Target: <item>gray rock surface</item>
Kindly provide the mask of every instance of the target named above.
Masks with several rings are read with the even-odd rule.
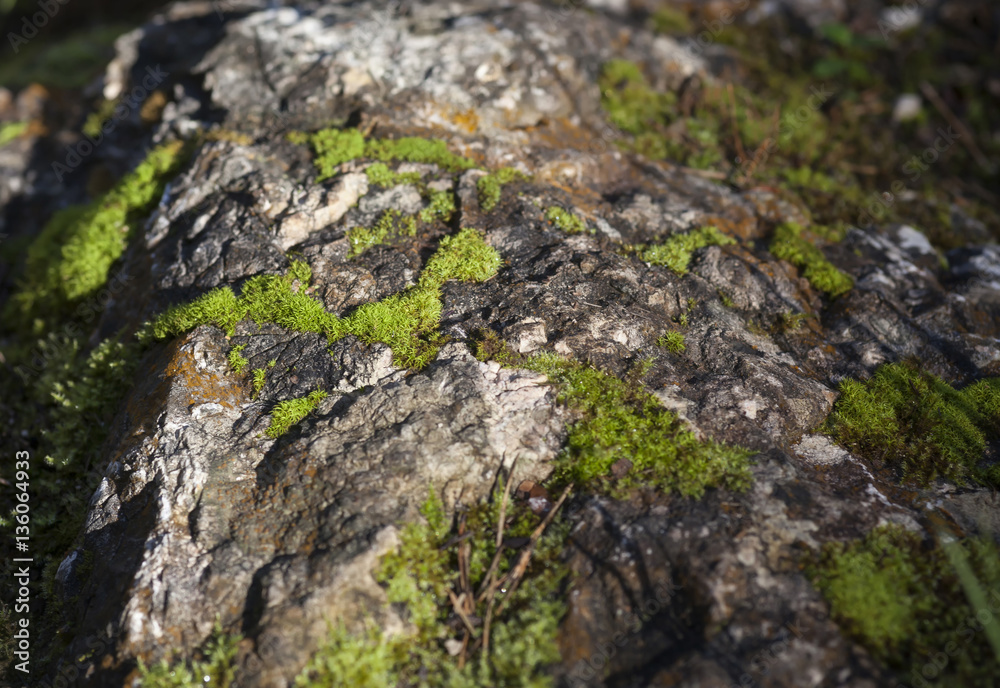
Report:
[[[485,498],[500,471],[518,457],[517,478],[545,479],[573,419],[542,375],[477,361],[470,353],[472,332],[491,328],[519,352],[554,351],[622,376],[640,358],[653,360],[644,384],[699,435],[757,450],[752,487],[745,495],[712,489],[702,501],[645,493],[624,501],[582,494],[566,507],[573,530],[565,554],[575,576],[559,637],[564,661],[554,671],[565,686],[888,686],[888,675],[827,618],[828,608],[798,568],[799,556],[829,540],[855,537],[886,521],[920,529],[929,495],[892,490],[844,450],[812,432],[832,410],[838,382],[914,354],[933,372],[962,382],[998,372],[1000,357],[1000,253],[995,245],[953,250],[942,260],[921,235],[907,226],[853,231],[828,257],[857,281],[852,292],[830,305],[789,265],[764,250],[765,224],[794,213],[679,169],[619,152],[606,136],[595,79],[602,62],[616,55],[644,59],[663,88],[709,67],[680,48],[611,13],[501,3],[360,4],[234,9],[223,26],[209,3],[176,4],[122,48],[107,80],[131,78],[152,63],[170,66],[172,96],[152,141],[220,124],[249,138],[203,143],[168,189],[121,262],[136,286],[103,314],[101,338],[222,285],[237,288],[253,274],[283,274],[293,256],[308,262],[315,278],[310,292],[339,316],[412,286],[440,237],[459,227],[477,227],[505,261],[498,275],[484,284],[446,283],[441,331],[451,339],[431,365],[418,373],[395,367],[389,347],[241,322],[232,338],[208,325],[149,349],[102,452],[106,466],[78,541],[57,575],[72,626],[57,666],[86,653],[89,640],[112,627],[113,645],[83,663],[79,686],[121,686],[140,656],[149,663],[178,650],[187,657],[209,637],[215,621],[246,636],[239,657],[241,687],[288,686],[325,636],[327,617],[359,627],[367,615],[389,632],[403,632],[407,623],[389,607],[372,571],[432,487],[453,507]],[[413,213],[426,203],[412,186],[370,189],[361,163],[317,185],[309,151],[284,139],[288,132],[332,123],[371,126],[379,136],[414,133],[439,137],[485,169],[517,165],[535,177],[506,187],[499,208],[486,215],[476,202],[475,171],[445,176],[459,194],[457,217],[348,260],[348,228],[370,225],[387,208]],[[739,244],[698,250],[685,277],[622,252],[621,244],[651,243],[712,220],[726,223]],[[318,410],[276,441],[264,436],[274,404],[319,387],[331,393]],[[985,492],[936,495],[938,507],[966,525],[992,508]],[[276,362],[260,397],[227,366],[227,351],[240,343],[252,369]],[[570,236],[549,224],[542,209],[553,204],[574,210],[598,231]],[[2,203],[27,182],[14,150],[3,150]],[[670,355],[655,342],[686,311],[685,354]],[[648,620],[611,651],[606,643],[651,599],[657,602]],[[784,312],[810,315],[798,331],[775,328]],[[81,574],[82,552],[93,552],[94,570]],[[836,15],[839,3],[816,3]]]

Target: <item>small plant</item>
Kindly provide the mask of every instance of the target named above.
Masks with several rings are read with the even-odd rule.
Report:
[[[293,426],[318,407],[321,402],[328,396],[324,390],[315,390],[305,397],[279,402],[271,413],[272,421],[265,434],[270,438],[275,439],[284,434]]]
[[[789,262],[801,270],[804,277],[817,289],[833,298],[849,292],[853,286],[853,279],[829,263],[820,250],[801,236],[803,230],[801,226],[793,223],[786,223],[779,226],[776,230],[770,246],[770,251],[775,257]]]
[[[266,371],[262,368],[253,369],[253,394],[254,398],[258,397],[260,393],[263,389],[266,383]]]
[[[987,438],[1000,435],[1000,378],[984,379],[959,391],[941,380],[909,363],[895,363],[881,366],[869,381],[844,380],[840,386],[841,394],[825,426],[842,445],[876,464],[886,463],[902,470],[903,479],[925,484],[939,477],[961,481],[971,478],[992,485],[1000,485],[1000,475],[995,466],[981,470],[976,466],[983,456]]]
[[[28,128],[28,122],[10,122],[0,125],[0,147],[11,141],[21,136]]]
[[[552,206],[546,209],[545,216],[547,220],[563,231],[571,234],[587,232],[587,227],[585,222],[577,216],[557,206]]]
[[[722,246],[736,244],[735,240],[727,236],[713,226],[706,226],[685,234],[673,235],[662,244],[645,247],[639,251],[639,255],[642,260],[651,264],[665,266],[681,276],[686,275],[693,252],[698,249],[713,245]]]
[[[527,176],[513,168],[505,167],[484,176],[477,180],[478,201],[481,208],[484,212],[491,212],[497,205],[501,197],[502,186],[517,180],[528,180]]]
[[[372,228],[356,227],[348,230],[346,234],[350,247],[347,258],[355,258],[374,246],[383,244],[394,228],[398,227],[398,234],[412,237],[416,235],[416,219],[412,216],[407,216],[394,209],[390,209],[385,211]]]
[[[139,685],[143,688],[194,688],[198,686],[211,686],[221,688],[229,688],[234,685],[238,645],[243,636],[225,634],[217,619],[212,635],[200,653],[202,658],[189,663],[169,663],[164,659],[152,667],[147,667],[140,658],[138,662],[139,675]]]
[[[673,353],[678,354],[683,353],[686,349],[685,339],[682,333],[675,331],[669,331],[660,337],[657,341],[657,345],[662,347]]]
[[[416,184],[420,182],[421,177],[418,172],[399,173],[391,171],[385,163],[378,162],[370,165],[366,170],[366,174],[368,178],[369,184],[386,188],[393,187],[402,184]]]
[[[717,289],[717,294],[723,306],[727,308],[734,308],[736,304],[726,292],[721,289]]]
[[[446,190],[442,191],[430,190],[429,205],[420,211],[419,216],[422,221],[427,223],[431,222],[436,218],[446,223],[450,221],[452,216],[457,211],[454,194],[450,191]]]
[[[228,362],[237,375],[241,375],[249,364],[249,362],[242,354],[242,352],[246,347],[245,343],[241,345],[235,346],[230,350],[228,357]]]
[[[810,316],[808,313],[795,313],[788,311],[780,314],[778,329],[782,332],[794,332],[800,329],[802,325]]]

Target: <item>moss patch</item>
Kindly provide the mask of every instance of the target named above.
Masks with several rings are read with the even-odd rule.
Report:
[[[324,390],[315,390],[305,397],[283,401],[278,403],[271,413],[272,421],[265,434],[272,439],[279,437],[317,408],[322,401],[328,396]]]
[[[241,375],[249,364],[249,361],[242,355],[242,351],[246,348],[245,344],[242,345],[234,346],[230,351],[227,358],[230,365],[236,373],[237,375]]]
[[[556,206],[552,206],[546,209],[545,214],[546,220],[553,224],[562,231],[572,234],[584,233],[588,231],[585,221],[574,214]]]
[[[665,243],[639,248],[639,257],[644,261],[654,265],[666,266],[679,275],[686,275],[694,250],[714,245],[722,246],[736,244],[735,240],[724,234],[714,226],[705,226],[685,234],[672,235]]]
[[[28,122],[9,122],[0,125],[0,146],[4,145],[9,142],[19,137],[28,129]]]
[[[0,66],[0,84],[16,91],[33,83],[40,83],[47,87],[66,88],[82,88],[101,71],[114,56],[114,40],[132,27],[100,24],[54,40],[34,39],[6,58]]]
[[[977,465],[983,457],[987,438],[1000,435],[1000,378],[984,379],[959,391],[938,378],[908,363],[895,363],[881,366],[869,381],[846,380],[840,384],[841,395],[826,423],[827,428],[841,444],[877,465],[887,464],[901,470],[903,479],[925,484],[939,477],[959,481],[972,479],[995,486],[1000,485],[1000,471],[995,466],[981,469]]]
[[[428,261],[416,285],[379,302],[364,304],[344,319],[327,312],[321,302],[305,293],[311,276],[307,263],[293,260],[288,274],[283,276],[261,275],[248,279],[239,298],[227,287],[216,289],[190,303],[173,307],[145,326],[140,334],[142,340],[160,339],[180,334],[203,324],[215,324],[231,336],[235,331],[236,324],[248,317],[258,324],[270,322],[294,331],[324,333],[331,343],[351,333],[366,343],[382,342],[391,347],[397,365],[421,369],[432,360],[438,349],[437,329],[441,313],[441,287],[447,280],[483,281],[495,275],[502,261],[498,253],[487,244],[476,229],[464,228],[456,234],[442,239],[436,252]]]
[[[749,458],[752,452],[712,441],[701,442],[670,412],[641,386],[642,366],[636,367],[623,379],[602,372],[593,367],[549,354],[526,356],[513,352],[494,332],[480,332],[476,341],[477,355],[482,361],[492,359],[504,365],[525,368],[546,374],[560,389],[559,400],[582,415],[582,419],[571,426],[566,446],[558,461],[555,475],[561,480],[622,495],[631,487],[644,485],[697,498],[710,486],[742,491],[750,485]],[[622,477],[611,480],[612,466]]]
[[[424,222],[431,222],[435,219],[438,219],[445,223],[448,223],[457,209],[454,195],[451,191],[445,190],[440,191],[436,190],[430,190],[429,195],[429,202],[428,206],[421,210],[419,214],[420,219]]]
[[[312,145],[315,155],[314,162],[319,172],[318,181],[322,181],[335,175],[340,164],[357,159],[368,158],[383,162],[402,161],[432,164],[449,171],[461,171],[475,166],[474,162],[467,158],[451,153],[444,141],[414,137],[404,137],[397,139],[375,139],[366,141],[363,134],[356,129],[323,129],[312,134],[294,133],[288,136],[293,143]],[[388,168],[377,168],[372,174],[380,181],[389,181]]]
[[[520,585],[495,607],[490,628],[489,653],[482,652],[483,621],[490,606],[485,595],[465,610],[473,629],[453,625],[454,609],[450,596],[472,595],[483,587],[489,566],[496,553],[496,524],[499,518],[499,499],[469,508],[454,531],[438,499],[433,495],[421,509],[425,521],[407,525],[401,534],[399,550],[383,558],[377,577],[385,587],[390,602],[401,607],[417,631],[411,636],[386,637],[375,627],[360,635],[348,634],[341,626],[333,626],[329,639],[295,682],[301,688],[347,685],[375,688],[398,685],[450,686],[455,687],[494,686],[542,688],[554,684],[546,669],[560,659],[556,638],[559,621],[566,611],[562,593],[568,572],[558,558],[567,534],[566,526],[558,522],[548,528],[535,547]],[[528,537],[541,519],[522,504],[509,504],[504,548],[515,539]],[[498,560],[497,577],[511,574],[516,556],[501,556]],[[458,657],[450,656],[444,644],[449,640],[465,644]],[[463,543],[456,545],[450,536],[464,534]]]
[[[350,245],[348,258],[355,258],[371,248],[383,244],[392,232],[411,237],[416,236],[416,219],[412,216],[406,216],[398,211],[390,209],[385,211],[373,227],[369,228],[361,227],[355,227],[350,229],[345,233]]]
[[[506,167],[497,170],[478,179],[477,183],[478,201],[481,208],[484,212],[491,212],[499,202],[503,185],[519,180],[528,180],[527,176],[513,168]]]
[[[393,187],[402,184],[416,184],[420,182],[422,176],[417,172],[400,173],[392,171],[385,163],[380,162],[371,164],[365,171],[370,185],[386,188]]]
[[[131,225],[147,213],[161,197],[167,181],[177,172],[184,159],[182,142],[175,142],[154,149],[136,169],[127,175],[103,197],[87,205],[75,206],[57,212],[29,248],[26,259],[25,279],[5,309],[5,319],[24,327],[33,327],[38,334],[63,318],[76,301],[93,293],[106,283],[110,267],[124,252]]]
[[[220,688],[229,688],[234,685],[236,669],[236,657],[241,636],[226,634],[217,621],[212,635],[203,648],[197,653],[198,657],[192,661],[170,663],[166,659],[149,668],[139,660],[139,685],[143,688],[193,688],[197,686],[216,686]]]
[[[989,610],[970,605],[962,584],[943,547],[928,547],[915,535],[895,526],[880,527],[863,539],[850,543],[830,543],[810,562],[807,572],[830,604],[832,615],[847,633],[867,648],[876,658],[902,673],[905,681],[910,684],[919,678],[934,685],[991,686],[1000,671],[1000,660],[992,650],[980,616]],[[1000,559],[993,541],[971,538],[945,547],[958,547],[981,585],[990,591],[989,604],[995,608],[1000,599]],[[924,674],[929,658],[941,656],[947,652],[947,660],[940,669],[934,666]],[[990,614],[990,623],[998,623],[995,614]]]
[[[843,295],[853,287],[853,279],[847,274],[839,270],[827,261],[821,250],[801,236],[804,229],[799,225],[792,223],[784,223],[776,229],[770,245],[770,251],[776,257],[789,262],[801,270],[803,275],[813,287],[832,297]]]
[[[683,353],[686,349],[685,339],[682,333],[675,331],[669,331],[660,337],[657,341],[657,345],[662,347],[673,353],[678,354]]]

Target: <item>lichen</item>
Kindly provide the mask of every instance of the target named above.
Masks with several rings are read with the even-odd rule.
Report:
[[[708,246],[722,246],[736,244],[735,240],[724,234],[714,226],[705,226],[685,234],[679,234],[669,237],[664,243],[640,248],[639,257],[644,261],[654,265],[666,266],[677,274],[682,276],[686,274],[694,251]]]
[[[314,390],[304,397],[279,402],[271,412],[271,423],[265,433],[269,437],[274,439],[286,433],[292,426],[296,424],[317,408],[322,401],[328,396],[324,390]]]
[[[89,204],[69,207],[56,213],[29,248],[26,258],[25,280],[11,299],[4,313],[6,319],[41,334],[56,322],[62,320],[75,302],[99,289],[106,282],[110,268],[124,251],[128,237],[128,229],[160,199],[168,179],[176,173],[184,158],[184,146],[180,141],[157,147],[130,173],[103,197]]]
[[[657,340],[657,345],[667,349],[673,353],[678,354],[683,353],[686,349],[685,339],[683,333],[676,331],[668,331]]]
[[[546,219],[562,231],[572,234],[584,233],[588,231],[586,224],[583,220],[576,215],[565,210],[557,206],[552,206],[546,209],[545,214]]]
[[[483,281],[495,275],[502,261],[496,250],[487,245],[478,230],[463,227],[457,234],[442,239],[437,250],[424,267],[416,285],[381,301],[362,305],[347,317],[341,318],[326,311],[322,303],[306,293],[310,277],[308,264],[293,260],[287,276],[261,275],[249,278],[238,298],[229,287],[218,288],[186,304],[174,306],[143,327],[139,335],[143,342],[177,335],[204,324],[214,324],[231,336],[240,321],[248,317],[258,324],[273,323],[293,331],[323,333],[331,343],[351,333],[366,343],[382,342],[391,347],[397,365],[421,369],[432,360],[438,349],[437,329],[441,313],[441,287],[447,280]]]
[[[959,390],[908,362],[882,365],[868,381],[846,380],[840,384],[841,395],[824,427],[843,445],[876,465],[888,465],[901,471],[903,480],[926,484],[938,477],[958,481],[974,480],[995,486],[1000,485],[1000,471],[996,467],[978,468],[988,439],[1000,435],[1000,378],[984,379]]]
[[[504,167],[477,179],[478,202],[484,212],[491,212],[499,202],[503,185],[519,180],[527,180],[528,176],[513,168]]]
[[[969,569],[978,581],[975,585],[991,590],[990,607],[995,606],[1000,585],[1000,561],[995,544],[990,538],[969,538],[957,543],[928,547],[918,536],[897,526],[882,526],[854,543],[829,543],[808,561],[807,572],[829,603],[833,617],[847,634],[867,648],[878,660],[901,672],[903,680],[912,685],[992,686],[1000,667],[1000,658],[992,650],[982,623],[983,607],[970,604],[966,588],[949,559],[959,555],[969,562]],[[988,623],[997,624],[995,614],[989,614]],[[936,658],[930,672],[927,668],[930,657]],[[948,547],[960,550],[949,555]]]
[[[785,223],[778,226],[771,241],[770,250],[775,257],[789,262],[801,270],[803,275],[813,287],[834,298],[850,291],[853,286],[853,279],[847,274],[834,267],[825,257],[820,249],[801,236],[804,228],[794,223]]]

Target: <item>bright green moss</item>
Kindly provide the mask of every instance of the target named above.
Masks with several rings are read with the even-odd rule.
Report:
[[[736,244],[735,240],[727,236],[713,226],[705,226],[685,234],[672,235],[662,244],[650,246],[641,249],[639,255],[642,260],[651,264],[666,266],[679,275],[686,275],[693,252],[698,249],[714,245],[722,246]]]
[[[400,548],[383,559],[376,577],[385,586],[388,600],[402,610],[416,631],[411,635],[387,637],[373,626],[357,636],[346,632],[342,626],[332,626],[329,639],[298,678],[295,685],[304,688],[348,685],[376,688],[399,685],[462,688],[493,686],[512,688],[544,688],[553,684],[547,669],[561,659],[557,645],[558,625],[567,608],[562,593],[568,570],[558,559],[568,532],[564,522],[555,521],[538,542],[530,564],[516,592],[504,599],[504,608],[496,608],[491,628],[489,657],[470,652],[464,667],[460,669],[458,659],[448,654],[443,643],[449,639],[461,640],[464,630],[448,623],[453,608],[448,593],[458,593],[458,547],[445,545],[454,533],[440,502],[434,494],[420,509],[426,521],[406,525],[400,536]],[[465,518],[469,556],[469,580],[472,590],[478,590],[495,553],[499,499],[471,507]],[[525,507],[512,502],[508,507],[505,538],[527,537],[540,520]],[[501,557],[498,574],[507,575],[513,564],[513,557]],[[484,619],[488,605],[484,599],[476,603],[473,618]],[[468,646],[473,648],[483,631],[480,623]]]
[[[237,375],[241,375],[249,364],[249,361],[242,355],[242,351],[246,348],[245,344],[242,345],[234,346],[230,351],[228,355],[228,362]]]
[[[211,686],[221,688],[229,688],[235,685],[237,648],[243,636],[226,634],[217,620],[212,635],[200,652],[202,659],[191,662],[168,663],[165,659],[151,667],[146,667],[140,658],[138,663],[139,675],[139,685],[143,688],[197,688],[203,686]]]
[[[683,353],[686,349],[685,339],[682,333],[675,331],[669,331],[660,337],[657,341],[657,345],[667,349],[673,353],[678,354]]]
[[[253,369],[253,395],[255,399],[263,389],[266,383],[266,370],[262,368]]]
[[[10,122],[0,125],[0,147],[11,141],[21,136],[27,130],[28,126],[28,122]]]
[[[396,364],[420,369],[432,360],[438,349],[436,333],[441,313],[440,287],[448,280],[483,281],[495,275],[502,261],[498,253],[486,243],[478,230],[464,228],[455,235],[444,238],[422,272],[417,285],[379,302],[362,305],[346,318],[340,318],[326,311],[321,302],[306,294],[310,276],[308,264],[294,260],[286,276],[262,275],[248,279],[239,298],[227,287],[218,288],[187,304],[172,307],[144,327],[138,336],[144,341],[178,335],[200,325],[215,324],[231,336],[235,331],[236,324],[248,316],[258,324],[273,323],[294,331],[324,333],[331,343],[351,333],[366,343],[382,342],[392,347]]]
[[[438,191],[436,190],[430,190],[429,205],[420,211],[419,216],[422,221],[427,223],[431,222],[436,218],[446,223],[450,221],[452,216],[456,211],[455,196],[451,191],[447,190]]]
[[[420,182],[421,177],[418,172],[399,173],[391,171],[385,163],[380,162],[371,164],[366,170],[366,174],[370,185],[379,186],[384,188],[388,188],[403,184],[415,184]]]
[[[557,206],[552,206],[546,209],[545,216],[547,220],[561,230],[570,234],[583,233],[588,232],[586,224],[581,218]]]
[[[653,128],[667,124],[674,116],[675,96],[671,93],[660,93],[650,88],[646,79],[639,66],[632,62],[615,59],[605,64],[598,80],[602,96],[602,103],[611,122],[624,131],[636,135],[643,134]]]
[[[112,117],[115,109],[119,101],[102,99],[95,110],[88,115],[82,128],[82,132],[86,135],[92,138],[96,138],[101,135],[101,128],[104,123]]]
[[[712,441],[700,442],[654,397],[641,386],[642,366],[633,369],[624,379],[606,374],[590,366],[548,354],[527,356],[514,352],[493,332],[479,332],[475,339],[477,357],[481,360],[494,360],[506,366],[524,368],[543,373],[559,386],[559,400],[582,415],[581,419],[570,428],[566,445],[558,461],[556,477],[591,489],[603,488],[619,494],[634,486],[644,485],[697,498],[710,486],[742,491],[750,485],[749,458],[752,452]],[[611,467],[623,459],[631,464],[625,477],[612,484],[601,482],[610,477]]]
[[[122,255],[127,242],[129,226],[148,212],[161,196],[167,182],[177,171],[183,159],[183,143],[175,142],[154,149],[136,169],[127,175],[102,198],[87,205],[71,207],[56,213],[29,249],[26,259],[25,281],[11,299],[4,316],[25,327],[33,320],[39,320],[45,329],[64,316],[75,301],[94,292],[105,284],[111,265]]]
[[[803,228],[795,223],[784,223],[776,229],[770,245],[770,251],[775,257],[790,262],[801,270],[804,277],[817,289],[832,297],[843,295],[853,287],[853,279],[847,274],[839,270],[827,261],[823,254],[817,247],[801,236]]]
[[[432,164],[449,171],[461,171],[474,167],[475,163],[467,158],[450,153],[444,140],[404,137],[396,139],[365,140],[364,135],[356,129],[331,129],[319,130],[312,134],[294,133],[288,136],[293,143],[310,143],[315,153],[314,163],[319,171],[318,182],[334,176],[340,164],[356,159],[369,158],[383,162],[398,161]],[[377,168],[372,174],[381,181],[388,180],[388,168]]]
[[[416,222],[414,216],[406,216],[396,210],[390,209],[385,211],[373,227],[369,228],[361,227],[355,227],[348,230],[346,236],[350,244],[348,258],[354,258],[362,254],[369,249],[383,244],[394,230],[399,234],[407,236],[416,236]]]
[[[909,364],[897,363],[881,366],[869,381],[846,380],[840,384],[841,395],[825,425],[842,445],[877,464],[887,464],[902,470],[903,479],[925,484],[939,477],[959,481],[973,478],[996,485],[990,474],[979,470],[976,464],[982,459],[988,437],[1000,434],[1000,377],[982,380],[961,390],[956,390],[938,378]]]
[[[987,539],[970,538],[952,545],[929,547],[916,535],[896,526],[878,527],[863,539],[849,543],[828,543],[810,563],[806,571],[830,604],[832,615],[844,631],[863,645],[880,661],[901,672],[903,680],[912,685],[992,686],[1000,667],[1000,659],[994,653],[976,612],[988,606],[971,605],[945,548],[957,548],[952,554],[968,562],[967,575],[975,576],[976,586],[990,590],[989,606],[995,606],[1000,588],[1000,562],[995,543]],[[922,675],[929,658],[947,651],[948,661],[940,668]],[[989,623],[998,623],[992,614]],[[914,683],[921,677],[926,683]]]
[[[315,390],[305,397],[283,401],[278,403],[271,413],[272,421],[265,434],[271,438],[277,438],[284,434],[293,426],[318,407],[321,402],[328,396],[324,390]]]
[[[513,168],[505,167],[477,179],[477,188],[479,205],[484,212],[491,212],[500,201],[502,186],[517,180],[528,180],[527,176]]]

